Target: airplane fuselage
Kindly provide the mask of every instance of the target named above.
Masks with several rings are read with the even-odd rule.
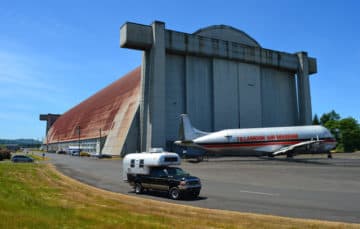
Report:
[[[336,147],[336,141],[328,130],[321,126],[293,126],[291,127],[278,127],[262,128],[240,129],[229,129],[211,133],[194,139],[193,140],[191,145],[209,151],[245,155],[267,155],[271,152],[275,152],[285,147],[313,140],[319,140],[317,143],[297,148],[293,150],[292,154],[303,153],[326,153]]]

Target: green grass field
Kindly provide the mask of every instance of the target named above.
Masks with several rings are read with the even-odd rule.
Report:
[[[78,182],[59,173],[50,164],[32,163],[26,164],[6,162],[0,162],[0,228],[183,228],[315,228],[360,228],[360,225],[310,220],[303,220],[280,217],[215,210],[205,209],[161,202],[104,191]]]

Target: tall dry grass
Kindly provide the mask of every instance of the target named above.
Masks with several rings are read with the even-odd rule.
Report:
[[[206,209],[161,202],[109,192],[86,185],[65,176],[55,170],[51,165],[39,164],[22,164],[0,163],[0,228],[182,228],[304,228],[360,228],[360,225],[332,222],[286,218],[273,216]]]

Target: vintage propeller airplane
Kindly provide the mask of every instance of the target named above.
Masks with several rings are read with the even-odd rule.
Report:
[[[298,154],[327,154],[329,158],[333,158],[330,151],[336,147],[336,141],[328,129],[322,126],[312,125],[306,126],[273,127],[263,128],[229,129],[219,131],[210,133],[199,130],[193,127],[187,114],[182,114],[180,119],[179,140],[174,143],[181,146],[198,148],[205,152],[215,152],[226,155],[226,154],[248,156],[267,156],[272,157],[285,154],[288,158]]]

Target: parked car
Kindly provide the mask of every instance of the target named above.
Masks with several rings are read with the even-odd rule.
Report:
[[[55,153],[60,154],[66,154],[66,151],[62,150],[59,150]]]
[[[77,149],[69,149],[68,152],[71,156],[80,156],[80,154],[81,150]]]
[[[80,156],[80,152],[78,151],[74,151],[70,154],[73,156]]]
[[[11,159],[12,162],[34,162],[34,160],[30,157],[23,155],[14,155]]]
[[[90,153],[82,151],[80,153],[81,158],[82,157],[90,157]]]

